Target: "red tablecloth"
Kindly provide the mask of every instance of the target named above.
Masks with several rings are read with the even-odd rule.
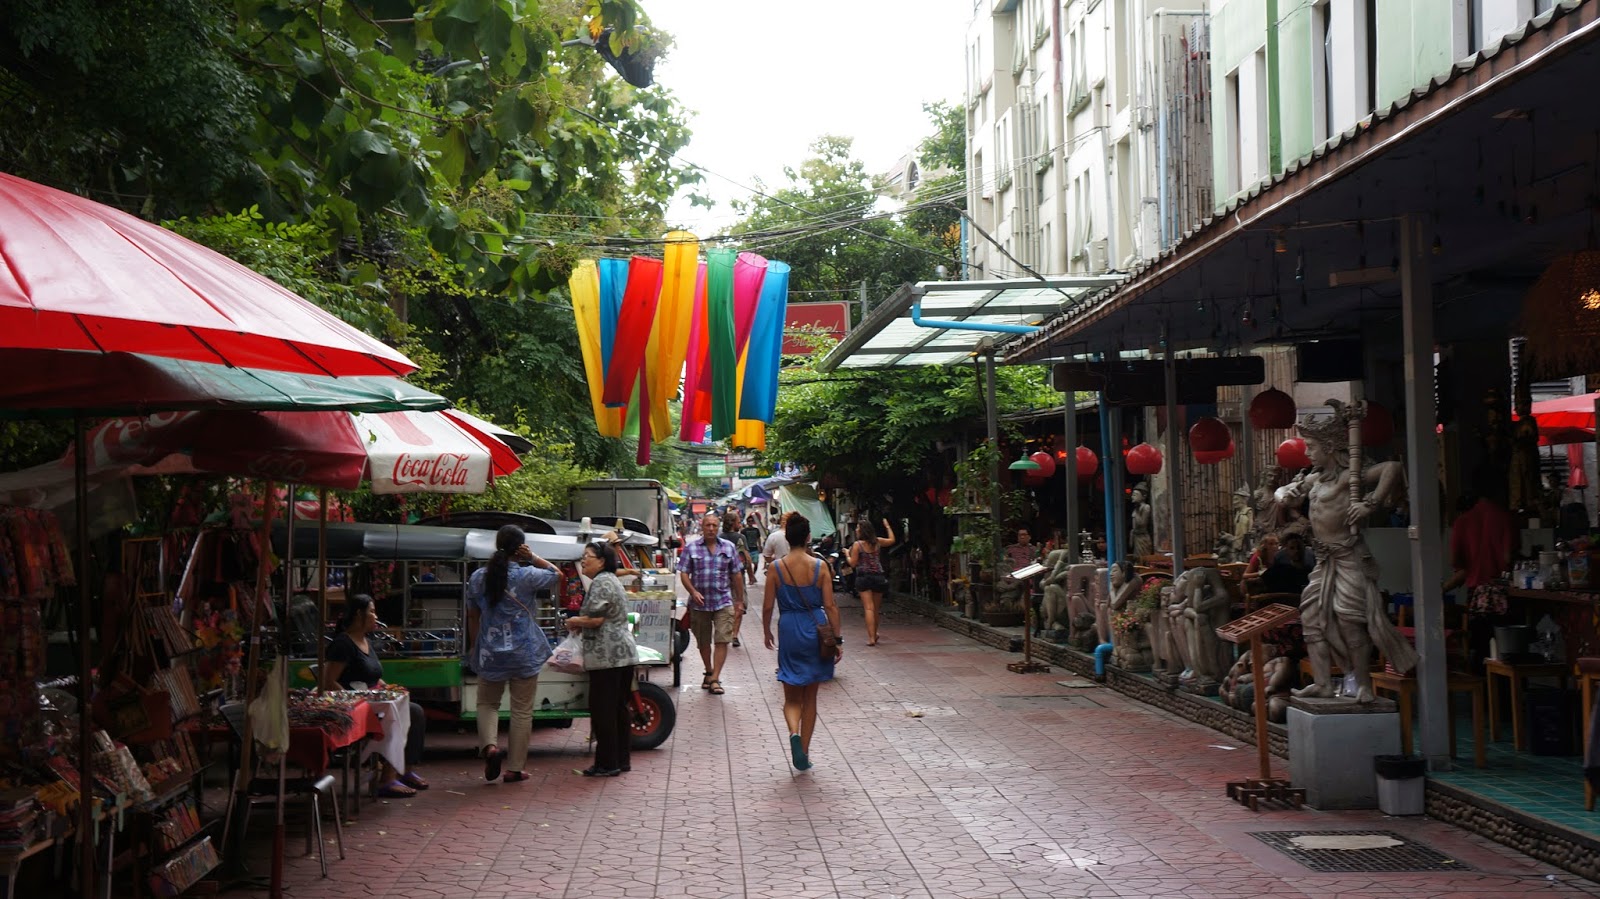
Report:
[[[291,727],[287,760],[290,765],[302,768],[312,775],[319,775],[327,769],[331,751],[355,744],[369,736],[381,736],[383,732],[382,722],[372,712],[371,706],[363,700],[351,708],[351,724],[347,729],[339,730],[330,725]]]

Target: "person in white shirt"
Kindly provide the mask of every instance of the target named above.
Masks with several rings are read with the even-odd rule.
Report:
[[[785,556],[791,551],[785,535],[784,527],[792,513],[785,513],[779,518],[776,526],[763,545],[762,556],[766,565],[766,570],[770,571],[776,560]]]

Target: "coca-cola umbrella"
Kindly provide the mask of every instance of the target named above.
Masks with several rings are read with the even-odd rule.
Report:
[[[274,480],[315,487],[352,489],[369,480],[375,493],[482,493],[494,479],[516,471],[521,464],[515,452],[501,441],[478,430],[497,427],[475,418],[476,426],[463,425],[459,411],[360,413],[337,411],[263,411],[213,410],[163,413],[106,420],[89,432],[85,470],[92,481],[131,475],[211,474]],[[71,481],[75,458],[71,451],[62,460],[0,477],[0,501],[23,491],[51,492]]]

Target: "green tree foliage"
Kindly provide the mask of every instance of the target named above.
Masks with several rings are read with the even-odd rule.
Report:
[[[965,112],[960,105],[942,101],[923,105],[935,127],[934,132],[919,144],[919,155],[926,178],[917,187],[914,203],[905,215],[905,225],[932,242],[937,250],[947,257],[945,265],[953,278],[962,265],[961,240],[961,213],[966,209],[965,190]]]

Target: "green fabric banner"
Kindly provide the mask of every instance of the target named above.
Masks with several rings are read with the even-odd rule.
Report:
[[[739,398],[737,394],[737,357],[735,344],[734,295],[734,265],[739,251],[726,248],[711,249],[707,255],[707,323],[709,334],[709,359],[712,377],[712,439],[721,439],[733,436],[736,430]]]

